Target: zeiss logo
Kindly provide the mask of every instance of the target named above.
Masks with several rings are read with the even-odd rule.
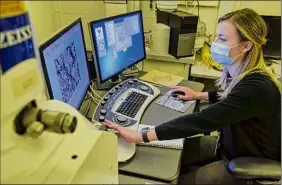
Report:
[[[16,45],[25,41],[31,38],[32,38],[32,32],[31,27],[32,26],[29,25],[25,26],[15,30],[3,32],[0,33],[0,47],[1,49]]]

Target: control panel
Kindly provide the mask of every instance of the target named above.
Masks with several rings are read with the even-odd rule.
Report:
[[[137,130],[138,126],[143,114],[146,109],[155,98],[159,96],[160,90],[156,87],[148,83],[141,81],[137,79],[129,79],[117,85],[110,90],[103,96],[98,105],[93,115],[92,121],[99,122],[103,122],[104,120],[108,120],[120,125],[124,127],[127,127],[133,130]]]

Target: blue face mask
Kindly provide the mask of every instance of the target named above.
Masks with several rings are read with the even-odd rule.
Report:
[[[224,65],[230,65],[234,63],[235,61],[241,54],[233,58],[231,58],[229,57],[229,53],[232,48],[237,46],[241,44],[241,43],[236,45],[232,47],[226,46],[226,45],[214,42],[213,42],[211,46],[211,51],[212,59],[218,63]]]

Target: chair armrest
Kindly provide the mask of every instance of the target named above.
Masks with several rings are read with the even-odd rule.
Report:
[[[230,173],[236,177],[246,179],[267,179],[280,180],[281,178],[281,163],[280,163],[276,161],[264,158],[252,157],[241,157],[235,159],[231,161],[227,164],[227,168]]]

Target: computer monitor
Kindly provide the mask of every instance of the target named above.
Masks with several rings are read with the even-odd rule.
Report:
[[[113,81],[117,80],[118,75],[126,69],[132,66],[146,58],[143,24],[141,11],[136,11],[128,13],[119,15],[98,20],[93,21],[89,23],[90,35],[92,43],[93,49],[94,61],[97,75],[97,79],[99,83],[103,83],[110,79]]]
[[[266,23],[268,28],[267,42],[265,46],[263,46],[263,54],[265,59],[273,59],[280,60],[281,58],[281,16],[270,16],[262,15],[262,17]]]
[[[43,69],[44,74],[50,98],[62,101],[67,103],[73,107],[77,109],[79,108],[85,95],[90,83],[89,73],[87,63],[87,58],[84,39],[82,23],[80,18],[75,21],[57,33],[51,38],[46,42],[39,47],[39,51],[42,63]]]

